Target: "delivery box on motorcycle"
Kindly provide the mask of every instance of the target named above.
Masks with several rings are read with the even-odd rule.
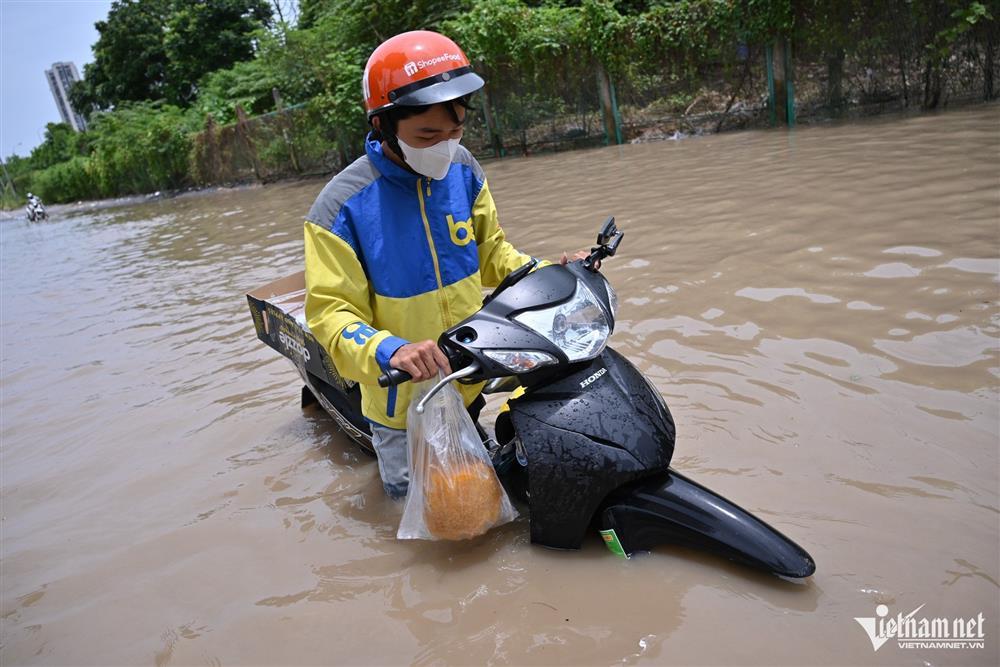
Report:
[[[265,285],[248,293],[247,298],[258,338],[291,360],[304,376],[305,372],[346,393],[355,386],[355,382],[344,378],[338,373],[327,353],[306,326],[304,309],[306,292],[304,272],[298,272]]]

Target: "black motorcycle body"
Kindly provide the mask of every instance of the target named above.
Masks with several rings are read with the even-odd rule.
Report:
[[[496,446],[492,453],[499,476],[514,499],[528,506],[531,542],[556,549],[578,549],[591,527],[613,537],[626,555],[665,544],[677,544],[712,551],[724,557],[786,577],[809,577],[816,568],[810,555],[783,534],[730,501],[679,474],[670,467],[676,436],[674,420],[659,392],[633,364],[605,344],[614,327],[616,294],[599,270],[600,261],[614,255],[623,236],[609,218],[588,260],[536,268],[534,262],[512,273],[485,301],[482,309],[442,334],[438,342],[456,371],[429,393],[453,380],[468,383],[492,380],[483,393],[520,386],[495,420]],[[394,369],[380,379],[382,386],[408,381],[410,375]]]

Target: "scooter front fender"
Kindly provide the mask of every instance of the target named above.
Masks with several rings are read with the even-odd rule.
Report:
[[[710,551],[732,560],[787,577],[802,578],[814,574],[815,564],[811,556],[800,546],[774,528],[727,499],[671,469],[666,473],[628,486],[611,495],[601,511],[601,530],[613,529],[626,554],[646,550],[655,546],[671,543]]]

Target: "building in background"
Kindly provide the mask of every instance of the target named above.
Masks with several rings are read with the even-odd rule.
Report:
[[[74,63],[70,62],[57,62],[52,64],[52,69],[46,70],[45,74],[63,122],[70,125],[76,131],[86,130],[86,119],[74,110],[70,103],[69,94],[72,84],[81,79]]]

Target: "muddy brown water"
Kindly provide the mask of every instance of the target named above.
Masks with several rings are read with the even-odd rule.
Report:
[[[183,665],[206,664],[758,664],[997,664],[1000,639],[998,474],[1000,441],[1000,106],[937,115],[784,131],[762,131],[510,160],[486,165],[504,226],[518,247],[546,258],[589,245],[605,214],[614,213],[627,237],[605,269],[622,300],[613,344],[646,372],[668,401],[679,427],[674,466],[763,517],[812,552],[819,570],[803,584],[782,581],[699,553],[666,547],[620,562],[593,536],[578,553],[531,547],[524,518],[464,545],[395,541],[400,506],[383,498],[374,461],[353,447],[323,412],[299,409],[299,381],[291,363],[256,341],[243,293],[300,268],[301,217],[323,184],[317,180],[56,215],[45,224],[2,223],[2,664]],[[878,605],[920,618],[985,617],[985,647],[976,649],[902,648],[892,641],[875,650],[856,618],[874,617]]]

